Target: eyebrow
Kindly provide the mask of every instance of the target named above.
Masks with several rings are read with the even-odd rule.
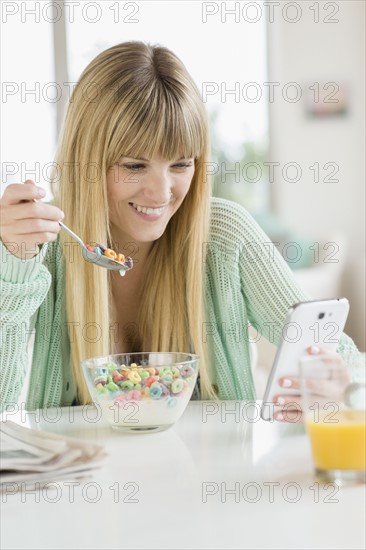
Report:
[[[137,160],[141,160],[147,162],[149,162],[149,160],[142,157],[127,156],[124,158],[131,158]],[[176,160],[178,161],[182,160],[186,157],[182,157],[179,159]]]

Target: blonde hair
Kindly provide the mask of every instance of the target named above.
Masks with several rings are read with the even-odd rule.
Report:
[[[193,351],[200,356],[201,398],[216,398],[208,376],[206,349],[202,340],[202,328],[205,317],[204,292],[205,243],[208,239],[211,186],[204,172],[209,154],[209,138],[207,117],[198,89],[181,61],[165,47],[137,42],[124,42],[103,51],[85,68],[71,97],[56,158],[57,166],[61,168],[61,177],[52,186],[55,202],[65,213],[65,223],[84,239],[85,243],[98,242],[112,244],[109,225],[106,177],[108,171],[122,156],[161,155],[164,159],[195,158],[195,171],[189,191],[180,207],[170,221],[163,235],[154,243],[145,268],[149,274],[142,296],[137,326],[142,349],[137,351]],[[67,321],[74,330],[70,342],[70,361],[80,403],[91,401],[80,367],[81,359],[111,354],[111,295],[109,272],[84,261],[79,252],[71,255],[65,246],[70,238],[61,231],[60,242],[64,252]]]

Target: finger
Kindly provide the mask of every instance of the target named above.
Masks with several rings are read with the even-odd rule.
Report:
[[[319,353],[314,353],[312,350],[313,346],[306,350],[308,355],[312,355],[312,363],[315,368],[317,361],[319,364],[319,368],[330,366],[334,366],[338,367],[344,365],[342,366],[346,366],[346,363],[341,355],[336,352],[330,351],[325,348],[319,348]],[[311,359],[309,358],[303,357],[304,364],[304,368],[306,368],[306,361]]]
[[[278,421],[283,422],[288,422],[292,423],[303,422],[304,418],[303,412],[302,411],[298,409],[299,410],[292,409],[294,410],[290,410],[282,411],[282,410],[274,412],[273,418]]]
[[[35,218],[37,219],[26,219],[18,220],[15,224],[13,228],[13,234],[19,237],[26,236],[36,233],[58,233],[61,228],[59,222]]]
[[[324,356],[328,356],[334,358],[342,359],[340,355],[336,352],[332,351],[325,347],[319,346],[314,346],[314,345],[307,348],[306,351],[309,355],[316,355],[321,356],[322,360]]]
[[[342,380],[338,378],[332,379],[322,379],[310,378],[305,381],[306,390],[305,390],[308,396],[317,401],[321,398],[325,398],[329,400],[336,400],[343,401],[343,391],[345,386],[349,380],[349,377]]]
[[[28,234],[24,235],[24,240],[22,244],[23,244],[25,250],[31,249],[35,244],[40,243],[44,243],[54,241],[56,241],[57,237],[57,234],[52,232],[43,232],[41,233],[36,233]],[[23,236],[17,236],[19,237],[17,238],[21,237]]]
[[[299,389],[300,389],[300,378],[296,377],[288,376],[283,376],[278,379],[278,385],[284,388]]]
[[[320,377],[316,378],[308,378],[304,379],[304,383],[307,392],[312,394],[315,397],[320,397],[332,395],[333,396],[339,395],[342,387],[350,381],[350,373],[346,370],[341,370],[343,371],[332,373],[334,377],[325,379]],[[297,390],[301,389],[301,383],[300,378],[292,377],[283,377],[278,380],[278,386],[288,389],[290,388]]]
[[[4,205],[10,205],[17,204],[23,200],[29,201],[35,199],[39,199],[43,198],[46,194],[45,190],[41,187],[36,186],[32,180],[28,180],[23,184],[11,184],[6,187],[2,197],[2,201]]]
[[[31,202],[23,203],[12,205],[11,210],[11,218],[14,220],[18,220],[32,218],[37,218],[41,219],[48,220],[58,221],[64,218],[64,213],[58,207],[45,203],[39,202],[35,203]],[[8,208],[7,210],[5,207],[3,215],[6,217]]]
[[[278,406],[285,406],[289,408],[296,409],[301,409],[301,395],[299,394],[292,395],[284,394],[278,394],[273,397],[273,403],[274,403]]]
[[[22,239],[20,243],[18,238],[17,241],[2,241],[11,254],[21,259],[26,259],[31,258],[38,254],[39,250],[38,245],[49,242],[56,241],[58,234],[52,233],[45,232],[47,233],[36,233],[24,235],[24,239]]]
[[[341,356],[335,352],[326,352],[328,353],[321,354],[319,355],[319,359],[323,364],[328,365],[340,365],[345,364],[344,360],[343,360],[342,356]]]

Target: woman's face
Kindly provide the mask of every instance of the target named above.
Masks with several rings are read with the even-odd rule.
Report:
[[[158,239],[163,234],[170,219],[179,208],[188,192],[195,171],[194,159],[177,158],[173,161],[167,161],[159,157],[148,158],[144,154],[142,158],[123,157],[120,161],[109,169],[107,175],[107,188],[110,220],[112,225],[112,235],[117,234],[119,239],[125,242],[118,242],[120,249],[128,242],[150,243]]]

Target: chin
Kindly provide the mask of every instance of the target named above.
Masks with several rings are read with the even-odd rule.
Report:
[[[143,243],[147,243],[155,241],[159,239],[164,233],[166,229],[166,227],[164,227],[164,228],[158,231],[152,231],[147,234],[147,232],[145,232],[141,235],[135,234],[131,238],[137,242]]]

